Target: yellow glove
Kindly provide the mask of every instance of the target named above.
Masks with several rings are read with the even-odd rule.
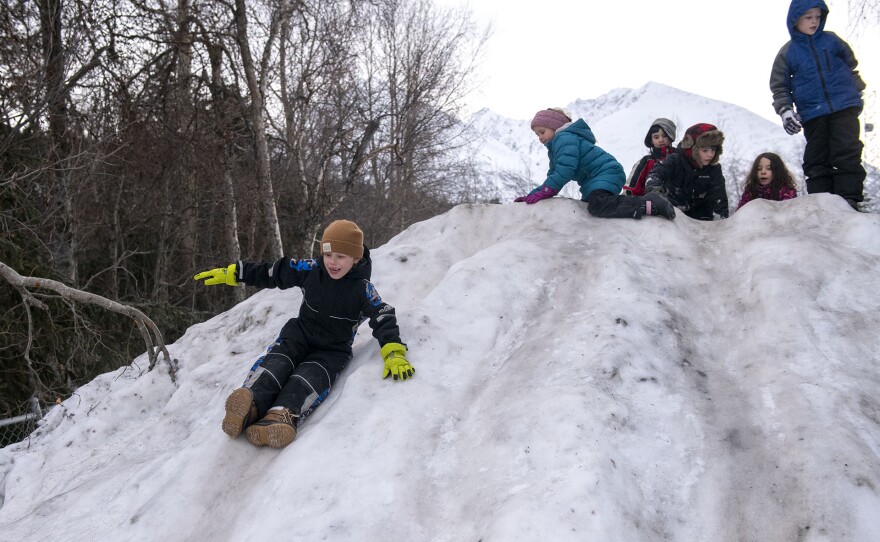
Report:
[[[405,380],[414,376],[414,369],[410,364],[405,357],[407,351],[405,346],[399,343],[389,343],[382,347],[380,352],[384,360],[383,378],[387,378],[391,374],[394,380]]]
[[[217,268],[199,273],[194,276],[195,281],[205,279],[205,285],[209,286],[212,285],[224,284],[232,286],[238,286],[239,284],[236,278],[237,276],[237,264],[232,264],[225,268]]]

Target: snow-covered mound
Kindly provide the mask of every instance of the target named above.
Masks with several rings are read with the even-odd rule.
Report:
[[[780,203],[758,200],[723,222],[703,223],[687,219],[608,220],[591,217],[581,202],[558,198],[536,204],[463,206],[412,227],[374,251],[374,281],[385,300],[396,306],[417,376],[407,383],[382,380],[378,348],[365,326],[355,343],[355,356],[328,399],[302,427],[296,441],[285,450],[255,449],[244,438],[232,441],[220,430],[224,399],[300,304],[299,291],[265,291],[189,331],[169,349],[181,366],[175,386],[162,366],[148,373],[144,356],[129,367],[97,378],[48,415],[31,441],[0,449],[0,538],[7,540],[133,540],[534,541],[745,540],[880,541],[880,335],[880,215],[855,213],[837,196],[818,195]]]

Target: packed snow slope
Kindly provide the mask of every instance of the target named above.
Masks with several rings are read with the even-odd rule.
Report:
[[[413,226],[374,252],[374,282],[386,301],[396,306],[417,376],[407,383],[382,380],[378,347],[364,325],[354,345],[354,358],[326,402],[304,423],[294,444],[283,450],[255,449],[243,438],[231,441],[220,429],[224,401],[300,303],[299,290],[265,291],[189,331],[169,349],[180,365],[175,386],[162,365],[148,372],[143,355],[129,367],[99,377],[49,413],[32,440],[0,450],[0,539],[12,541],[180,540],[485,541],[880,541],[880,215],[853,212],[840,198],[825,193],[785,202],[755,201],[725,221],[596,219],[580,201],[558,198],[536,204],[465,206]]]

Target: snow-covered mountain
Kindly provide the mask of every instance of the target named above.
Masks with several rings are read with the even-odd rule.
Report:
[[[676,145],[688,127],[699,122],[715,123],[725,134],[724,150],[721,160],[732,208],[736,206],[742,191],[742,184],[755,157],[762,152],[775,152],[781,156],[797,179],[800,194],[805,193],[801,165],[805,141],[803,135],[789,136],[781,126],[739,106],[694,94],[658,83],[651,82],[638,89],[616,89],[595,99],[587,100],[579,99],[563,107],[575,118],[584,118],[597,138],[597,144],[616,157],[627,173],[647,151],[642,141],[653,120],[659,117],[671,118],[677,127]],[[548,165],[546,148],[540,144],[529,127],[530,119],[508,119],[485,109],[474,115],[473,122],[480,134],[475,151],[488,180],[494,184],[502,199],[509,199],[526,187],[513,186],[518,178],[529,179],[528,190],[544,180]],[[866,185],[866,195],[876,195],[880,189],[880,175],[875,168],[869,168],[870,178]],[[579,198],[576,185],[572,182],[564,191],[565,195]],[[874,210],[878,197],[872,197],[872,201],[865,210]],[[562,104],[544,104],[545,108]]]
[[[676,541],[861,542],[880,540],[880,254],[880,215],[853,212],[840,197],[821,193],[786,202],[754,201],[725,221],[600,219],[590,216],[581,202],[558,197],[535,204],[461,206],[410,228],[373,252],[375,286],[396,309],[417,375],[407,383],[382,380],[378,347],[365,327],[354,343],[354,358],[323,405],[304,423],[296,440],[284,450],[255,449],[243,438],[232,441],[220,430],[224,400],[302,301],[298,290],[266,290],[190,330],[168,350],[180,363],[175,385],[163,365],[148,373],[145,355],[128,367],[100,376],[48,414],[30,440],[0,450],[0,541],[157,541],[324,540],[362,542]]]

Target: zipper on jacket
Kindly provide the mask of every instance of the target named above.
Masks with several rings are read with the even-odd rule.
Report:
[[[810,48],[814,58],[821,84],[824,97],[829,107],[830,112],[834,112],[834,108],[830,99],[830,96],[827,89],[826,82],[824,77],[820,59],[814,43],[814,38],[811,34],[809,38]]]

